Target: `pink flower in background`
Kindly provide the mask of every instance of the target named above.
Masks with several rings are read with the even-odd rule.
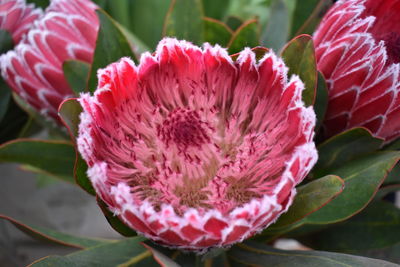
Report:
[[[399,96],[400,86],[399,74],[400,50],[400,1],[392,0],[381,1],[371,0],[339,0],[325,16],[314,35],[319,70],[324,74],[328,82],[329,94],[329,104],[325,122],[325,135],[330,136],[347,129],[358,126],[363,126],[369,129],[375,135],[384,139],[388,142],[400,136],[400,100]]]
[[[74,95],[63,74],[62,65],[65,60],[74,59],[88,62],[92,61],[99,23],[95,12],[96,6],[90,0],[53,0],[42,17],[38,20],[27,34],[26,38],[11,51],[3,55],[0,59],[0,64],[3,77],[14,91],[35,109],[55,120],[58,119],[57,112],[59,104],[66,98]]]
[[[42,13],[41,9],[35,9],[33,4],[26,4],[26,0],[0,0],[0,29],[8,31],[11,35],[14,42],[14,44],[18,44],[22,38],[28,31],[32,26],[33,22],[40,17]]]
[[[78,149],[89,166],[88,174],[99,197],[108,205],[109,209],[129,226],[145,236],[164,245],[201,251],[213,246],[226,246],[240,241],[260,231],[276,220],[291,205],[295,192],[295,186],[302,181],[317,160],[317,153],[313,142],[315,115],[311,107],[305,108],[301,100],[303,84],[296,76],[287,82],[285,63],[270,52],[257,64],[254,53],[247,49],[241,52],[237,61],[233,62],[224,49],[207,45],[202,49],[187,42],[166,38],[161,41],[155,54],[145,53],[137,66],[127,57],[98,72],[99,84],[94,96],[83,94],[79,100],[83,108],[79,130]]]

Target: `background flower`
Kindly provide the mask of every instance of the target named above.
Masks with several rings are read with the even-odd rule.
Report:
[[[125,58],[98,72],[99,84],[94,96],[87,94],[81,95],[80,102],[83,108],[79,130],[78,148],[89,166],[88,174],[99,196],[126,224],[147,237],[169,246],[200,250],[210,247],[230,245],[258,232],[276,220],[291,205],[295,192],[294,187],[302,180],[316,162],[317,154],[313,141],[315,117],[312,107],[305,108],[301,100],[302,83],[295,75],[288,83],[284,63],[271,52],[265,55],[260,63],[256,63],[254,54],[248,48],[241,52],[237,61],[233,62],[224,49],[207,45],[202,49],[187,42],[168,38],[161,41],[154,56],[147,52],[143,55],[137,68],[130,59]]]
[[[400,88],[399,76],[400,48],[400,2],[393,0],[384,1],[362,0],[337,1],[326,15],[314,35],[319,70],[325,75],[329,89],[329,104],[325,122],[325,134],[329,136],[355,126],[363,126],[371,130],[373,134],[384,139],[388,142],[400,136],[400,99],[398,95]]]
[[[63,74],[62,65],[65,60],[74,59],[88,62],[92,61],[98,27],[98,20],[95,13],[96,5],[87,0],[53,0],[45,12],[44,16],[37,20],[34,25],[27,34],[27,38],[17,45],[14,50],[8,52],[0,57],[0,63],[3,77],[13,90],[32,107],[51,118],[57,120],[57,109],[63,99],[73,96],[73,92]]]
[[[18,44],[31,27],[34,21],[39,18],[42,14],[42,9],[35,9],[33,4],[26,4],[26,0],[4,0],[0,2],[0,28],[8,31],[12,36],[14,44]]]

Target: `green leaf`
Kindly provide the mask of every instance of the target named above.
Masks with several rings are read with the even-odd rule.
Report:
[[[259,45],[259,25],[257,20],[249,20],[241,25],[233,34],[231,39],[228,45],[229,49],[228,50],[230,54],[232,54],[237,53],[241,51],[246,47],[251,47],[249,48],[255,47]]]
[[[393,246],[381,249],[377,249],[362,251],[356,252],[357,255],[374,258],[381,259],[395,263],[400,264],[400,243],[397,244]]]
[[[129,30],[123,26],[117,23],[116,24],[127,39],[131,47],[132,48],[136,58],[140,58],[140,55],[145,52],[151,50],[146,46],[148,45],[144,44],[142,40],[141,40]]]
[[[70,134],[71,139],[74,144],[76,143],[76,139],[78,136],[78,132],[80,120],[80,114],[83,110],[80,104],[77,99],[68,99],[61,103],[59,110],[59,115],[62,121],[67,128]],[[88,167],[85,161],[83,160],[78,151],[76,151],[76,157],[74,169],[74,175],[76,183],[87,192],[92,195],[95,195],[95,191],[87,175],[87,171]]]
[[[318,146],[319,157],[318,161],[313,170],[313,177],[320,177],[332,173],[344,164],[350,161],[368,153],[373,152],[379,149],[384,140],[373,137],[371,133],[366,128],[353,128],[332,137]]]
[[[223,47],[226,47],[231,38],[233,33],[231,29],[225,24],[217,20],[210,18],[204,18],[205,34],[205,42],[208,42],[213,45],[218,44]]]
[[[180,267],[180,265],[179,265],[170,258],[165,255],[159,251],[152,247],[146,244],[143,244],[143,246],[147,248],[152,254],[155,260],[163,267]]]
[[[219,1],[211,0],[202,0],[204,8],[205,16],[219,20],[223,20],[222,19],[225,15],[227,11],[227,7],[229,6],[230,0],[217,0]]]
[[[49,0],[27,0],[27,3],[32,3],[37,7],[39,7],[43,9],[47,8],[49,6],[50,2]]]
[[[344,187],[344,182],[339,176],[329,175],[322,178],[313,181],[298,188],[298,192],[295,198],[293,203],[290,207],[288,211],[280,217],[276,223],[267,228],[267,232],[269,228],[270,229],[285,227],[298,221],[318,210],[334,199],[338,195],[343,191]]]
[[[171,0],[136,0],[130,2],[131,6],[130,21],[130,28],[134,34],[153,50],[154,50],[159,41],[162,37],[163,31],[163,26],[168,9],[171,3]]]
[[[251,51],[255,53],[256,60],[258,61],[262,59],[266,53],[270,52],[269,51],[268,49],[264,47],[259,46],[251,49]],[[238,58],[240,54],[241,53],[236,53],[229,56],[231,57],[233,61],[236,61]]]
[[[84,92],[86,88],[88,80],[88,77],[90,69],[90,64],[87,63],[82,61],[76,60],[68,60],[63,63],[63,69],[64,75],[70,86],[75,93],[75,94],[79,95],[79,93]]]
[[[276,51],[279,51],[285,44],[288,38],[289,32],[289,16],[288,9],[286,5],[284,0],[273,0],[270,9],[270,14],[269,19],[267,25],[264,29],[261,34],[261,44],[266,47],[271,48]]]
[[[228,16],[226,20],[225,21],[227,26],[233,30],[234,31],[238,29],[244,22],[242,19],[236,16]]]
[[[385,185],[398,184],[400,184],[400,163],[397,163],[395,167],[391,170],[387,177],[385,181]]]
[[[329,9],[332,6],[333,2],[332,0],[303,0],[302,2],[298,1],[296,6],[292,28],[292,32],[291,36],[295,36],[301,34],[312,34],[320,22],[324,15]],[[317,1],[319,3],[316,5]]]
[[[127,39],[121,31],[115,21],[101,9],[99,9],[96,11],[99,18],[100,24],[94,55],[93,62],[91,66],[90,75],[88,84],[88,88],[91,93],[96,89],[97,85],[97,69],[103,68],[112,63],[118,61],[122,57],[130,57],[133,59],[135,59],[134,53],[132,51],[129,43]]]
[[[170,8],[166,16],[163,33],[164,36],[172,36],[189,41],[199,45],[203,43],[204,37],[204,28],[203,17],[204,17],[202,5],[201,0],[171,0]]]
[[[35,226],[30,224],[23,223],[10,217],[0,214],[0,219],[8,221],[19,229],[35,239],[39,239],[58,244],[82,249],[104,244],[111,242],[111,240],[99,239],[89,238],[85,238],[71,235],[49,229],[42,227]]]
[[[0,30],[0,54],[6,53],[6,52],[10,50],[14,47],[14,43],[11,35],[7,30],[1,29]]]
[[[228,253],[228,255],[231,260],[232,266],[263,266],[268,267],[272,266],[289,267],[297,266],[298,267],[335,267],[340,266],[353,267],[384,267],[392,267],[399,266],[385,261],[362,257],[350,255],[319,251],[288,251],[275,249],[259,243],[251,242],[247,242],[234,246]]]
[[[396,207],[391,203],[383,201],[377,201],[371,203],[367,208],[360,213],[346,221],[332,226],[316,233],[300,239],[303,244],[316,249],[350,253],[354,253],[355,251],[382,248],[394,245],[400,242],[400,209]]]
[[[326,112],[328,104],[328,92],[327,85],[325,79],[322,74],[322,73],[318,72],[318,78],[316,94],[316,99],[314,105],[314,112],[315,110],[317,120],[316,125],[316,133],[319,130],[325,117]]]
[[[114,230],[121,234],[121,235],[129,237],[135,236],[138,234],[137,233],[123,222],[108,209],[106,204],[99,198],[97,196],[97,202],[103,213],[108,222]]]
[[[133,2],[129,0],[118,0],[116,1],[108,2],[107,7],[107,12],[119,23],[125,26],[125,27],[129,27],[130,25],[130,16],[132,16],[131,12],[130,11],[130,2]],[[143,13],[142,16],[140,17],[143,17]]]
[[[0,162],[13,162],[30,165],[34,167],[42,170],[46,173],[52,175],[69,182],[72,182],[73,169],[75,158],[75,152],[71,143],[60,141],[39,140],[29,139],[19,139],[4,144],[0,146]]]
[[[52,256],[46,257],[33,263],[30,267],[48,267],[52,266],[57,267],[105,267],[116,266],[120,267],[139,266],[147,266],[145,267],[159,266],[152,257],[152,253],[140,244],[145,239],[142,237],[135,237],[133,238],[126,239],[119,241],[115,241],[105,244],[100,245],[83,250],[64,256]]]
[[[303,82],[305,87],[303,94],[303,100],[306,105],[309,106],[314,104],[316,92],[317,82],[317,75],[316,61],[313,41],[311,36],[307,35],[300,35],[291,40],[282,50],[281,55],[289,69],[289,76],[295,74],[299,76]]]
[[[327,205],[309,216],[306,219],[308,223],[317,224],[324,224],[338,222],[346,219],[361,211],[369,202],[374,196],[379,187],[387,176],[387,174],[393,167],[400,158],[400,152],[375,152],[359,158],[348,163],[332,172],[332,173],[341,177],[345,182],[345,188],[341,194]]]

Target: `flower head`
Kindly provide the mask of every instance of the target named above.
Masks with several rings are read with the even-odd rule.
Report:
[[[329,90],[329,104],[325,124],[326,135],[330,136],[346,129],[358,126],[366,127],[375,135],[384,139],[388,142],[400,136],[400,82],[399,78],[400,70],[399,66],[400,60],[400,2],[395,0],[380,1],[370,0],[338,0],[324,17],[314,36],[318,63],[318,67],[327,79]]]
[[[289,207],[295,194],[295,187],[305,176],[316,162],[317,154],[313,141],[315,116],[311,107],[305,108],[301,100],[303,84],[295,75],[288,83],[284,62],[270,51],[258,64],[249,48],[241,52],[237,61],[233,62],[224,49],[206,44],[203,49],[184,41],[166,38],[161,41],[154,55],[145,52],[137,66],[127,57],[98,72],[99,84],[94,96],[83,94],[79,100],[83,108],[79,130],[78,149],[89,166],[88,174],[98,195],[115,215],[119,216],[127,225],[151,239],[169,246],[197,250],[202,250],[215,246],[226,246],[242,240],[265,228]]]
[[[18,44],[30,28],[35,20],[39,18],[42,14],[41,9],[35,9],[33,4],[26,4],[26,0],[4,0],[0,2],[0,29],[6,30],[11,34],[14,44]]]
[[[12,50],[1,56],[0,65],[3,77],[14,91],[35,109],[55,120],[58,119],[57,112],[59,104],[66,98],[74,95],[63,74],[62,63],[67,60],[74,59],[91,63],[93,55],[99,22],[95,12],[96,7],[90,0],[53,0],[41,18],[37,20],[27,34],[26,39],[21,42]]]

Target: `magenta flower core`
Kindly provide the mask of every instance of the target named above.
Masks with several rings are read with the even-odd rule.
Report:
[[[35,20],[39,18],[42,14],[41,9],[35,9],[33,4],[26,4],[25,0],[2,0],[0,3],[0,29],[6,30],[11,34],[14,44],[18,44],[30,28]]]
[[[338,0],[324,17],[314,36],[318,67],[327,79],[329,90],[329,104],[324,127],[326,136],[331,136],[346,129],[361,126],[368,128],[374,135],[383,138],[387,143],[400,136],[400,80],[399,76],[400,72],[400,2],[395,0],[378,1],[374,0]]]
[[[237,61],[232,61],[225,49],[205,45],[203,49],[184,41],[166,38],[161,41],[154,55],[143,53],[138,67],[127,57],[98,72],[99,84],[94,96],[83,94],[79,100],[83,108],[79,130],[78,149],[89,166],[88,174],[99,197],[107,204],[109,209],[129,226],[145,236],[164,245],[201,251],[213,246],[226,246],[242,240],[260,231],[273,222],[289,207],[295,194],[295,187],[308,173],[317,159],[317,153],[313,141],[315,118],[313,109],[304,107],[301,98],[303,83],[296,76],[287,82],[285,63],[270,52],[258,64],[251,49],[242,50]]]
[[[74,93],[64,77],[62,65],[66,60],[79,60],[91,63],[94,50],[99,22],[95,12],[96,6],[90,0],[52,0],[44,15],[35,21],[23,40],[13,49],[0,57],[0,66],[3,78],[13,90],[17,94],[33,108],[52,119],[58,121],[57,109],[59,105],[64,99],[72,97]]]

